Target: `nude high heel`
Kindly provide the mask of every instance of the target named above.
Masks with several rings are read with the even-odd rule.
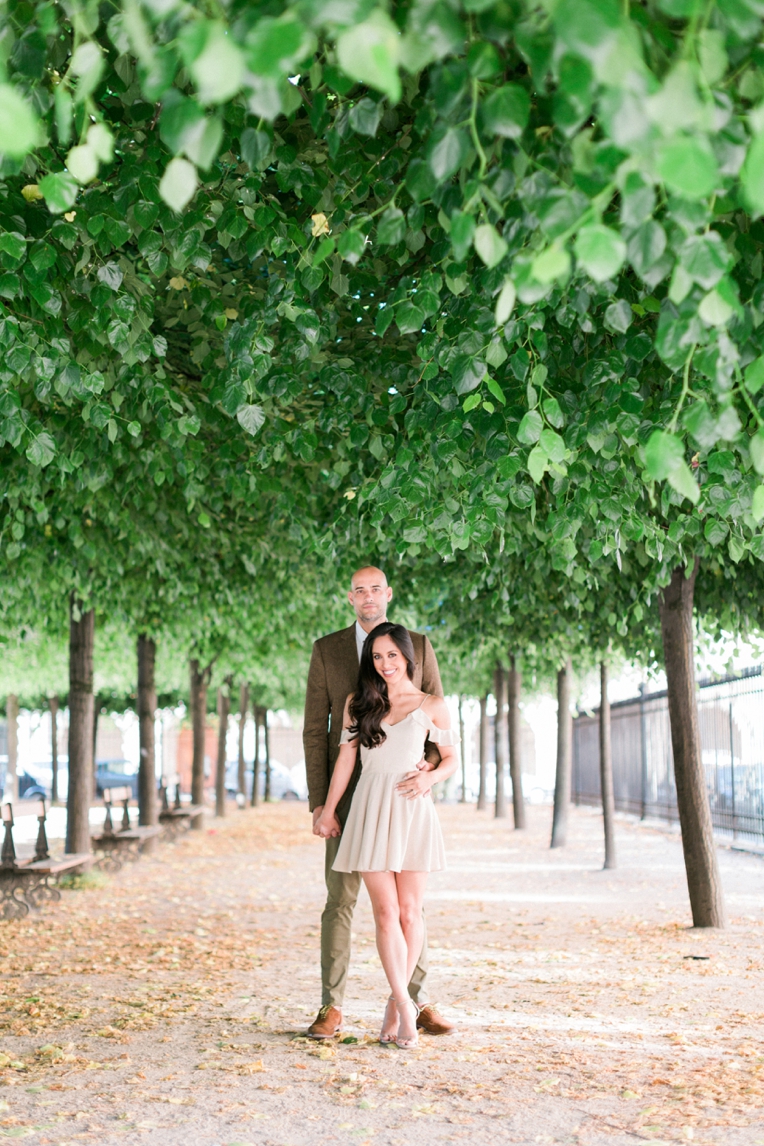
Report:
[[[387,1035],[380,1031],[379,1041],[381,1045],[388,1045],[394,1042],[396,1037],[393,1033]],[[395,1002],[394,996],[390,995],[386,1003]],[[386,1012],[385,1019],[387,1016]]]
[[[418,1034],[415,1027],[415,1033],[412,1037],[406,1038],[401,1038],[397,1036],[394,1040],[396,1046],[400,1049],[407,1050],[416,1048],[418,1045]],[[396,1001],[396,1005],[400,1013],[403,1007],[409,1004],[413,1006],[416,1012],[415,1019],[419,1017],[420,1009],[418,1006],[411,998],[408,998],[401,1002]]]

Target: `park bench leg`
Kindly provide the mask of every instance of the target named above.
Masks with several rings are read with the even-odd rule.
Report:
[[[20,919],[29,914],[30,906],[23,898],[18,898],[15,892],[23,890],[16,881],[3,881],[0,897],[0,914],[6,919]]]
[[[26,891],[24,897],[31,907],[39,909],[47,902],[55,902],[61,900],[61,893],[57,886],[51,886],[50,882],[51,876],[47,875],[41,877],[30,886]]]
[[[107,874],[114,874],[120,871],[123,865],[122,861],[115,852],[110,850],[105,852],[95,861],[94,866],[99,870]]]

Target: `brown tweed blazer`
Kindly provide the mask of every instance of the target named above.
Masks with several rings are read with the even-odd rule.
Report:
[[[327,635],[314,643],[307,684],[303,736],[310,809],[324,805],[333,768],[338,755],[344,708],[348,695],[356,690],[359,666],[354,623],[350,627]],[[415,653],[414,684],[424,692],[442,697],[443,692],[436,658],[429,640],[425,635],[410,631]],[[361,769],[360,756],[350,783],[337,809],[339,821],[344,823]],[[428,744],[426,756],[437,764],[440,758],[435,746]]]

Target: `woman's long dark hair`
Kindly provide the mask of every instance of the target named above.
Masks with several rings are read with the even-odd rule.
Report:
[[[349,714],[353,723],[350,730],[353,736],[357,736],[363,746],[367,748],[378,747],[387,738],[381,727],[381,722],[389,712],[390,706],[386,680],[376,671],[373,658],[374,641],[379,637],[389,636],[406,660],[408,678],[413,681],[415,666],[414,648],[408,631],[404,626],[383,621],[368,634],[364,644],[360,662],[358,684],[349,706]]]

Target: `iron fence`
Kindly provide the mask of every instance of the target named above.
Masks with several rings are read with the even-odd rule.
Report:
[[[737,676],[701,682],[698,689],[698,708],[702,755],[714,829],[725,834],[756,840],[764,840],[764,679],[760,666]],[[618,810],[669,821],[678,820],[667,694],[663,692],[643,693],[637,698],[611,704],[611,730],[615,803]],[[601,804],[599,765],[599,714],[578,716],[574,719],[572,796],[576,804]]]

